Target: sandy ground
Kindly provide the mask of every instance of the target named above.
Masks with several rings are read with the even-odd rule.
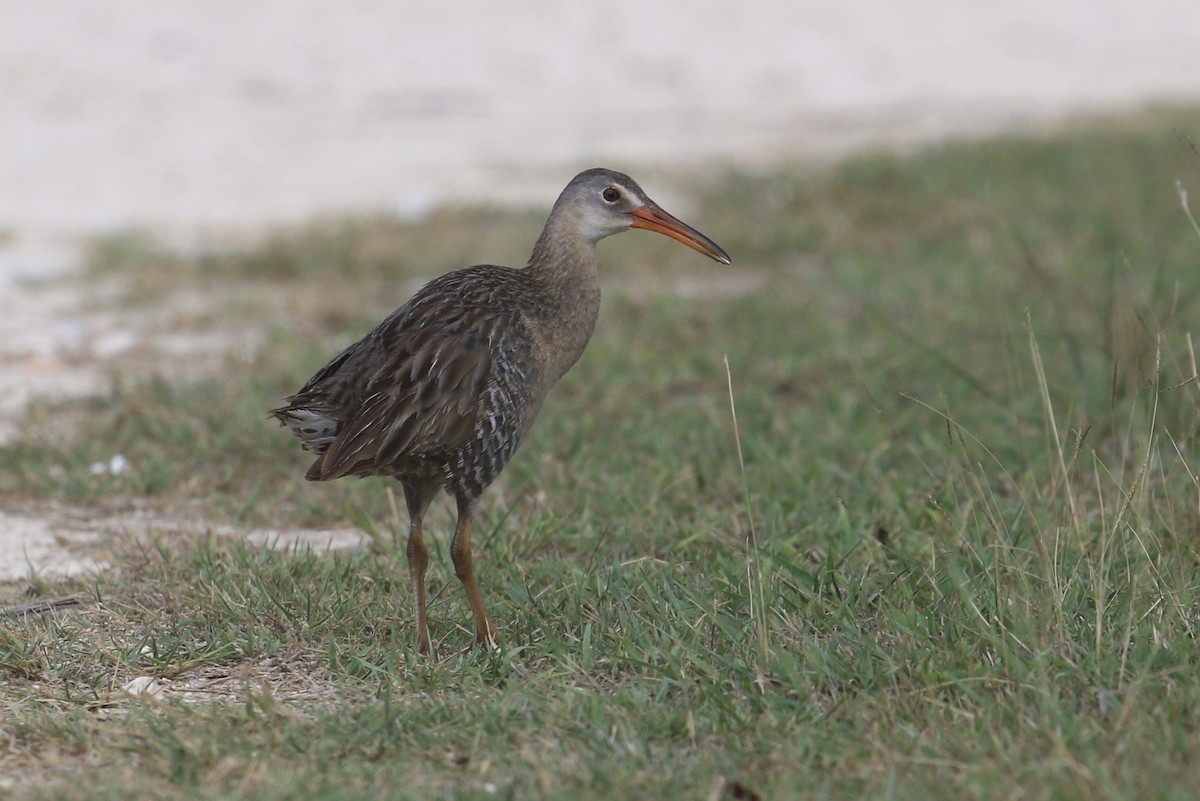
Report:
[[[1101,6],[1082,0],[930,0],[663,2],[384,3],[379,0],[106,0],[0,0],[0,436],[11,435],[30,394],[79,394],[100,386],[105,361],[138,343],[138,321],[90,311],[69,282],[44,280],[71,271],[87,236],[128,227],[146,228],[183,245],[196,246],[317,215],[377,209],[415,216],[442,202],[548,202],[577,168],[602,164],[636,173],[668,207],[687,209],[669,190],[670,176],[712,165],[755,167],[781,160],[829,159],[868,146],[897,146],[1052,123],[1077,114],[1200,100],[1200,4],[1192,0],[1114,0]],[[31,568],[73,573],[96,565],[71,558],[77,544],[139,524],[136,520],[80,521],[80,512],[0,513],[0,578],[17,578]]]

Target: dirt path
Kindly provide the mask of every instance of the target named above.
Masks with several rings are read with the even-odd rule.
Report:
[[[937,0],[793,3],[777,0],[725,3],[480,5],[464,16],[454,5],[281,0],[254,3],[51,0],[2,4],[0,20],[0,438],[13,429],[30,394],[78,394],[97,388],[105,360],[137,344],[139,321],[88,310],[70,284],[42,282],[71,268],[84,238],[111,229],[141,226],[185,245],[323,213],[384,209],[412,215],[453,200],[545,201],[577,167],[602,163],[647,174],[695,169],[704,164],[756,166],[782,159],[831,158],[871,144],[905,144],[1055,121],[1076,113],[1200,100],[1200,4],[1190,0],[1118,0],[1099,12],[1085,0],[944,3]],[[0,577],[22,575],[29,565],[71,573],[90,564],[70,559],[72,544],[96,533],[49,509],[46,514],[0,515]]]

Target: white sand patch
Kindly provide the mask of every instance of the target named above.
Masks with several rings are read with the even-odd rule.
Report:
[[[707,162],[748,164],[840,154],[867,144],[914,141],[1163,100],[1200,99],[1200,4],[1190,0],[1117,0],[1100,7],[1084,0],[986,2],[982,0],[862,0],[628,3],[381,3],[364,0],[171,0],[48,0],[6,4],[0,41],[0,224],[22,233],[67,234],[131,225],[171,228],[188,237],[211,227],[248,228],[345,208],[420,211],[437,202],[467,198],[546,203],[578,166],[697,168]]]
[[[287,550],[298,549],[302,550],[310,548],[319,552],[334,550],[348,550],[369,544],[369,538],[362,530],[348,529],[292,529],[288,530],[256,529],[245,535],[248,542],[259,546]]]
[[[225,525],[208,525],[194,519],[187,520],[151,511],[134,509],[117,513],[97,513],[93,510],[54,504],[39,512],[12,513],[0,511],[0,583],[25,580],[35,573],[40,576],[74,576],[92,574],[107,567],[106,546],[115,540],[133,540],[147,543],[157,540],[178,540],[214,537],[222,539],[241,537],[257,547],[284,549],[312,549],[319,552],[353,549],[369,542],[363,531],[348,528],[294,529],[285,530],[261,529],[244,530]]]
[[[83,553],[96,542],[99,532],[94,529],[84,529],[64,525],[62,521],[49,516],[0,513],[0,555],[0,582],[18,581],[35,573],[41,576],[74,576],[98,572],[106,564]]]

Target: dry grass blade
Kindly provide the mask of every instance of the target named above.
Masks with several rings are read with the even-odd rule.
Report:
[[[43,598],[11,606],[0,607],[0,615],[19,617],[33,616],[45,614],[58,610],[80,606],[83,602],[77,597],[59,597],[57,598]]]
[[[748,584],[751,600],[751,616],[754,623],[757,639],[760,667],[765,665],[770,658],[770,637],[767,616],[763,561],[755,519],[755,513],[751,499],[737,416],[731,369],[727,354],[722,359],[725,367],[732,425],[742,485],[744,509],[748,520],[748,532],[749,556],[746,567]]]

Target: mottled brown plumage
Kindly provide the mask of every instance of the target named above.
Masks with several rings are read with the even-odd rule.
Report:
[[[450,553],[473,610],[478,642],[494,642],[496,637],[474,577],[471,554],[471,519],[480,496],[506,465],[530,427],[551,387],[578,360],[591,336],[599,310],[600,292],[595,244],[599,239],[634,227],[661,232],[727,265],[730,259],[715,243],[663,211],[627,175],[597,168],[577,175],[560,194],[524,270],[485,264],[454,271],[431,281],[363,338],[338,355],[272,414],[317,455],[305,478],[320,482],[347,476],[391,475],[402,483],[411,520],[407,553],[416,602],[418,651],[429,651],[424,578],[428,559],[421,521],[434,496],[443,488],[456,499],[458,518]]]

